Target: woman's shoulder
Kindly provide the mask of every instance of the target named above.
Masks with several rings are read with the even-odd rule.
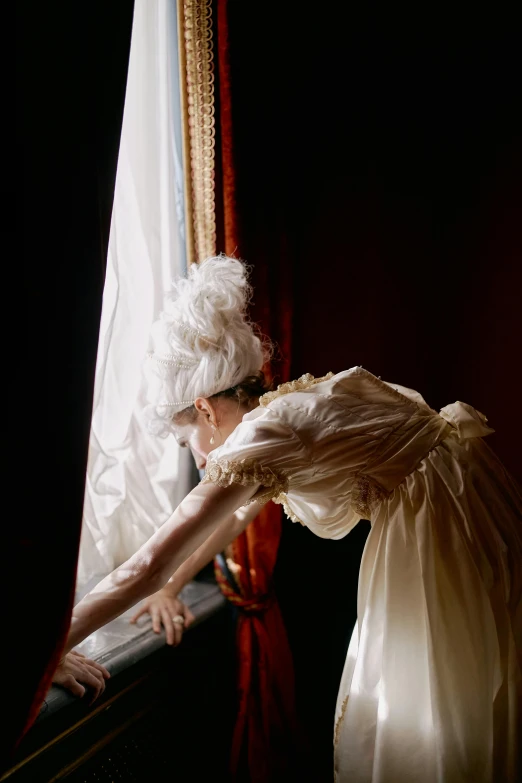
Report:
[[[360,366],[355,366],[349,369],[336,373],[330,372],[320,377],[316,377],[311,374],[307,373],[292,381],[279,385],[276,390],[268,392],[260,398],[259,403],[260,408],[266,408],[277,409],[279,402],[294,398],[293,401],[304,400],[306,396],[330,396],[345,389],[353,389],[370,379],[374,379],[378,383],[382,383],[379,379]]]
[[[337,373],[330,372],[323,376],[317,378],[310,374],[303,375],[296,380],[280,385],[275,391],[269,392],[260,398],[258,412],[268,408],[274,411],[282,411],[286,406],[300,407],[317,398],[331,398],[346,396],[362,399],[368,402],[386,402],[418,407],[431,410],[420,393],[401,385],[384,381],[378,376],[358,365]]]
[[[260,408],[265,408],[278,399],[288,394],[299,392],[307,391],[316,386],[331,380],[334,376],[334,372],[329,372],[324,376],[317,378],[308,373],[293,381],[287,382],[278,386],[276,390],[265,393],[259,400],[259,404]]]

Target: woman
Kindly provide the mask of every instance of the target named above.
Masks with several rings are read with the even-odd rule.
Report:
[[[130,560],[111,574],[75,607],[67,647],[68,651],[103,624],[164,586],[170,575],[173,592],[243,530],[262,504],[271,499],[284,505],[287,515],[322,537],[337,539],[346,535],[362,517],[373,522],[361,564],[358,603],[358,625],[354,631],[339,692],[334,738],[336,779],[343,782],[515,781],[519,771],[517,753],[521,672],[516,646],[520,644],[521,542],[522,494],[482,438],[491,432],[483,415],[459,401],[435,413],[417,392],[386,383],[360,367],[318,379],[307,376],[262,396],[260,371],[266,357],[262,342],[244,316],[250,292],[242,263],[221,256],[192,267],[188,279],[179,281],[152,333],[154,347],[147,364],[150,428],[161,437],[173,432],[180,445],[189,448],[205,477],[161,528]]]

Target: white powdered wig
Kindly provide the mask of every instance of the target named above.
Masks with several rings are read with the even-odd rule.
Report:
[[[244,264],[238,260],[222,255],[191,265],[187,277],[175,282],[171,293],[166,297],[165,308],[151,330],[152,348],[145,365],[148,405],[145,411],[151,433],[165,437],[169,433],[172,416],[191,405],[197,397],[208,397],[237,385],[247,378],[260,372],[266,357],[264,345],[247,318],[246,309],[251,297],[251,289]]]

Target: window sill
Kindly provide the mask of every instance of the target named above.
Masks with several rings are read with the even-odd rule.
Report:
[[[130,624],[129,620],[136,611],[134,607],[90,636],[76,648],[86,656],[103,664],[113,676],[120,673],[167,645],[163,629],[159,635],[153,631],[150,616],[146,615],[141,617],[136,624]],[[184,633],[185,638],[199,625],[225,607],[226,600],[215,583],[193,581],[184,588],[180,596],[191,610],[195,617],[193,624]],[[69,692],[53,685],[47,694],[36,722],[42,721],[66,706],[77,703],[78,699]]]
[[[85,653],[105,664],[112,676],[103,695],[90,706],[87,698],[79,699],[59,687],[51,688],[36,722],[21,742],[9,769],[0,778],[11,783],[56,783],[66,779],[68,783],[110,783],[115,780],[153,780],[159,783],[188,780],[225,779],[235,711],[235,626],[226,601],[215,584],[201,576],[184,589],[182,596],[196,617],[178,648],[168,647],[163,633],[155,635],[147,615],[136,626],[128,623],[132,610],[89,637],[80,647]],[[176,742],[174,761],[171,753],[173,738]],[[199,770],[194,778],[194,764]]]

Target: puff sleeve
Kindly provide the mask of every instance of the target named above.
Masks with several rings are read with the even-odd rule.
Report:
[[[259,489],[251,500],[263,503],[272,499],[279,503],[291,487],[297,487],[306,481],[307,474],[310,470],[311,462],[308,450],[294,431],[270,408],[258,408],[247,414],[222,446],[218,447],[209,454],[203,482],[212,482],[224,488],[233,484],[250,485],[259,485]]]

